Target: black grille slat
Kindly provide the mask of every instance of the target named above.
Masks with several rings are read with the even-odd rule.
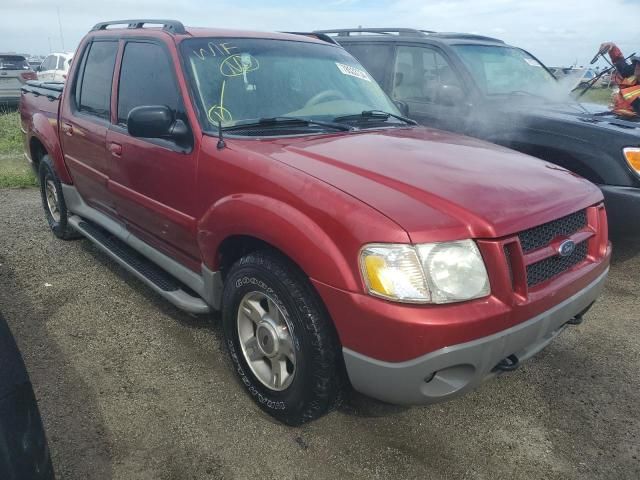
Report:
[[[527,230],[523,231],[518,234],[523,251],[525,254],[529,252],[546,246],[554,239],[559,236],[569,236],[573,234],[587,226],[587,214],[586,210],[582,210],[561,218]]]
[[[509,248],[505,245],[503,248],[507,263],[508,270],[510,282],[512,288],[515,286],[514,279],[512,261],[511,254]]]
[[[558,255],[548,258],[527,266],[527,284],[530,288],[554,277],[585,260],[587,255],[588,245],[588,241],[584,241],[576,245],[575,251],[570,255],[566,257],[562,257]]]
[[[560,237],[569,237],[582,230],[588,226],[587,209],[583,209],[553,221],[523,231],[517,234],[524,255],[547,246]],[[587,258],[588,248],[588,241],[584,240],[577,245],[573,253],[567,257],[563,257],[558,254],[541,260],[526,267],[526,281],[529,288],[534,287],[561,274],[576,265],[582,262]],[[508,249],[505,245],[505,255],[508,262],[513,262]],[[510,267],[510,274],[513,279],[513,274]]]

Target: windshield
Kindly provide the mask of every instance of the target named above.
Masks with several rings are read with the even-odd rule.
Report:
[[[30,66],[24,57],[20,56],[10,55],[0,55],[0,70],[29,70]]]
[[[181,46],[184,62],[190,78],[191,86],[205,130],[216,130],[219,121],[226,127],[266,118],[283,117],[293,117],[319,121],[331,121],[344,115],[360,115],[363,111],[380,110],[399,115],[398,110],[378,85],[355,59],[343,49],[329,45],[292,41],[238,38],[205,38],[185,40]]]
[[[502,95],[522,92],[527,93],[546,96],[558,88],[555,78],[533,57],[521,49],[499,46],[475,45],[454,45],[455,49],[469,69],[476,83],[483,92],[488,95]]]

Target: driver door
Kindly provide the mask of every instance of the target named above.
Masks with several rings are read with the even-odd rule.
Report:
[[[130,39],[124,45],[118,80],[115,120],[107,133],[106,143],[112,160],[109,178],[109,189],[113,197],[118,215],[125,221],[129,230],[149,243],[173,257],[199,264],[199,251],[196,240],[196,185],[197,151],[193,146],[182,146],[170,139],[135,138],[127,132],[127,118],[130,111],[137,106],[165,105],[171,109],[176,117],[188,123],[183,101],[176,77],[174,65],[167,48],[162,43],[144,39]]]
[[[401,45],[397,47],[391,91],[392,100],[405,102],[409,108],[409,117],[424,125],[451,131],[464,132],[469,109],[466,96],[461,81],[453,67],[443,54],[434,48],[419,46]]]

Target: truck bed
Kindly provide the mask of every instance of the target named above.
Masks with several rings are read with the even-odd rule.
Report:
[[[27,84],[21,88],[22,93],[32,93],[37,96],[43,95],[52,100],[56,100],[60,98],[64,87],[64,83],[54,82],[48,82],[32,80],[27,82]]]
[[[31,123],[38,114],[43,115],[47,118],[50,124],[57,130],[58,126],[58,112],[59,102],[64,86],[62,83],[57,83],[37,81],[30,81],[21,88],[20,111],[22,131],[25,132],[24,138],[25,144],[25,152],[30,151],[27,144],[29,140],[27,133],[33,131]]]

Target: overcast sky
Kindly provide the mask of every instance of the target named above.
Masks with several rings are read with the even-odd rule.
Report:
[[[287,0],[74,0],[0,0],[1,23],[0,50],[39,54],[48,54],[50,46],[55,51],[63,50],[56,7],[59,7],[65,50],[73,50],[92,25],[100,21],[127,18],[175,18],[190,26],[224,27],[263,30],[307,30],[359,26],[410,27],[441,31],[471,32],[499,37],[511,44],[525,48],[550,66],[588,63],[602,41],[613,40],[628,54],[640,50],[640,0],[582,0],[578,2],[563,0],[328,0],[322,2]]]

